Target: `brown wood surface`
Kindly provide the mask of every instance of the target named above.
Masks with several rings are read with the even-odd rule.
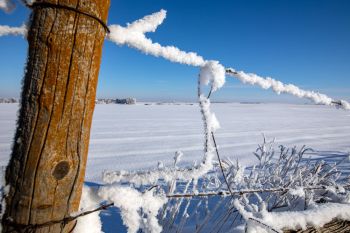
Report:
[[[346,221],[334,220],[320,228],[309,227],[308,229],[304,230],[295,230],[297,231],[287,230],[283,232],[285,233],[349,233],[350,231],[350,222],[348,221]]]
[[[105,33],[104,28],[95,20],[90,17],[66,9],[46,8],[35,8],[31,16],[31,23],[28,35],[29,51],[22,93],[21,105],[11,159],[6,172],[6,181],[10,188],[9,192],[6,198],[6,210],[3,220],[4,232],[18,232],[26,225],[38,224],[61,219],[78,210],[85,171],[89,143],[90,129],[95,102],[96,88]],[[106,22],[109,6],[109,0],[41,0],[46,2],[69,6],[96,16]],[[72,222],[66,225],[60,224],[28,232],[70,232],[76,222]]]

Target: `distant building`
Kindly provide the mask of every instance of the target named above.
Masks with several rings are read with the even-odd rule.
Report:
[[[130,104],[128,105],[136,104],[136,99],[134,98],[127,98],[125,99],[117,99],[115,100],[116,104]]]
[[[136,104],[136,99],[134,98],[126,98],[124,99],[96,99],[95,102],[97,104],[127,104],[129,105]]]

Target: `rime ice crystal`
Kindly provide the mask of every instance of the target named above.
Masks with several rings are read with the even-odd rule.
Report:
[[[110,185],[112,186],[101,187],[99,191],[99,195],[102,199],[113,201],[114,205],[120,209],[122,218],[124,223],[127,227],[129,233],[136,233],[140,229],[144,230],[147,233],[159,233],[162,231],[162,227],[160,226],[156,217],[158,214],[158,212],[167,201],[167,198],[163,195],[155,195],[152,191],[148,191],[144,193],[142,193],[135,189],[129,187],[125,187],[117,185]],[[146,213],[146,216],[143,214],[140,212]]]
[[[205,65],[201,68],[200,73],[201,84],[207,85],[212,82],[212,90],[215,91],[222,87],[224,85],[225,81],[225,68],[217,61],[209,61],[205,63]]]
[[[78,218],[77,224],[75,228],[74,229],[74,233],[101,233],[102,231],[102,224],[99,215],[99,211],[98,211],[82,217]],[[95,193],[93,189],[93,188],[86,186],[83,187],[82,195],[79,208],[81,212],[82,211],[89,210],[99,204],[100,199],[98,197]]]

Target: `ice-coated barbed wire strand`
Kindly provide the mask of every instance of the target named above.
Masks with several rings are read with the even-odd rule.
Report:
[[[111,25],[110,28],[111,33],[107,37],[107,39],[119,45],[126,45],[136,49],[146,54],[149,54],[158,57],[162,57],[170,61],[193,66],[202,67],[209,63],[203,57],[193,52],[185,52],[174,46],[163,46],[158,43],[155,43],[150,39],[145,36],[145,32],[154,32],[157,28],[164,20],[166,16],[166,10],[162,10],[147,16],[123,27],[119,25]],[[280,81],[269,78],[266,79],[254,74],[248,74],[242,71],[236,71],[231,68],[226,68],[226,74],[236,78],[242,82],[252,85],[257,85],[264,89],[272,88],[277,94],[286,93],[302,98],[307,98],[317,104],[321,104],[340,107],[344,109],[350,110],[350,103],[344,100],[335,100],[323,94],[316,92],[303,90],[292,84],[284,84]]]
[[[191,52],[185,52],[173,46],[163,46],[158,43],[153,43],[151,39],[145,37],[145,32],[155,32],[158,26],[163,22],[166,17],[166,11],[162,9],[158,12],[156,12],[141,19],[135,21],[129,24],[125,27],[118,25],[110,25],[110,34],[106,36],[109,40],[114,42],[119,45],[126,45],[141,51],[146,54],[152,55],[156,57],[162,57],[173,62],[195,66],[202,66],[206,63],[203,58],[195,53]]]
[[[3,12],[9,13],[16,7],[15,3],[11,0],[0,0],[0,10],[5,11]]]
[[[114,205],[114,203],[108,203],[106,204],[100,205],[100,206],[94,209],[78,213],[74,215],[69,216],[59,220],[55,220],[38,224],[21,224],[15,223],[9,219],[3,219],[4,223],[5,222],[16,229],[16,230],[20,230],[20,232],[35,232],[35,230],[54,225],[59,224],[66,224],[79,218],[94,213],[98,211],[105,210]],[[13,231],[16,232],[18,231]]]
[[[204,67],[209,61],[194,52],[185,52],[174,46],[163,46],[158,43],[155,43],[144,35],[148,32],[154,32],[157,28],[164,20],[166,16],[166,10],[162,10],[147,16],[123,27],[119,25],[109,25],[110,32],[107,36],[107,39],[119,45],[126,45],[136,49],[146,54],[149,54],[158,57],[162,57],[172,62],[180,63],[198,67]],[[226,68],[226,74],[239,80],[244,83],[252,85],[256,85],[264,89],[273,89],[277,94],[286,93],[301,98],[305,98],[310,100],[317,104],[320,104],[339,107],[350,111],[350,102],[343,100],[335,100],[323,94],[317,92],[304,90],[292,84],[284,84],[277,80],[270,78],[263,78],[255,74],[247,73],[240,71],[236,71],[232,68]],[[27,28],[17,27],[12,28],[8,26],[0,26],[0,36],[9,35],[26,35]]]
[[[290,94],[297,97],[309,99],[315,103],[320,104],[332,106],[338,106],[348,110],[350,110],[350,104],[346,101],[343,100],[337,101],[331,98],[326,95],[317,92],[304,90],[292,84],[285,84],[277,80],[270,78],[271,77],[264,78],[252,73],[246,73],[242,71],[236,71],[232,68],[226,68],[226,74],[239,80],[243,83],[254,85],[258,86],[264,89],[272,89],[275,93],[279,94],[284,93]]]
[[[213,120],[207,119],[213,117],[210,112],[210,98],[212,93],[215,89],[216,88],[212,85],[206,99],[202,94],[201,87],[203,79],[201,76],[206,74],[201,70],[198,80],[198,86],[197,90],[198,94],[198,99],[201,111],[203,121],[205,138],[204,152],[205,152],[205,162],[212,163],[212,156],[209,154],[212,153],[212,147],[211,143],[212,143],[215,149],[217,157],[223,177],[228,189],[231,194],[232,198],[233,198],[233,194],[231,190],[230,186],[223,168],[222,162],[219,153],[214,134],[213,126],[212,128],[211,124],[213,124]]]
[[[27,27],[24,23],[22,26],[18,27],[12,27],[5,25],[0,25],[0,37],[3,36],[13,35],[14,36],[21,36],[26,37],[27,33]]]
[[[208,151],[210,140],[208,129],[208,123],[207,114],[205,114],[204,105],[202,98],[201,84],[200,77],[198,77],[197,88],[197,93],[198,101],[202,118],[204,134],[205,139],[204,146],[204,153],[207,153]],[[209,99],[208,97],[207,99]]]
[[[284,192],[289,192],[287,191],[293,190],[299,187],[290,188],[280,187],[278,188],[258,189],[244,190],[246,189],[238,190],[232,190],[232,193],[235,195],[241,196],[245,194],[262,193]],[[196,194],[192,193],[188,193],[176,194],[166,195],[167,198],[174,198],[195,197],[200,197],[221,196],[228,196],[232,194],[228,191],[221,191],[217,192],[212,192],[198,193]],[[304,190],[326,190],[330,187],[328,186],[317,186],[313,187],[300,187]],[[348,185],[340,186],[345,189],[350,190],[350,184]]]

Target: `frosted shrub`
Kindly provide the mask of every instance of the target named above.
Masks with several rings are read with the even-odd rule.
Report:
[[[274,151],[274,142],[267,142],[262,143],[254,154],[257,159],[257,165],[246,169],[237,162],[233,162],[229,160],[223,161],[224,172],[230,186],[232,197],[222,177],[218,164],[207,174],[196,182],[191,181],[186,183],[176,182],[172,190],[174,195],[170,195],[169,201],[160,216],[165,232],[180,232],[188,230],[196,230],[196,232],[227,232],[231,228],[241,229],[245,227],[248,232],[275,232],[285,228],[296,229],[310,225],[321,226],[335,218],[346,219],[350,216],[347,205],[343,204],[349,202],[349,194],[346,190],[349,186],[348,177],[344,177],[337,168],[337,164],[333,164],[322,161],[313,161],[304,156],[313,150],[303,147],[298,150],[294,147],[290,148],[279,146],[278,151]],[[325,214],[327,208],[334,211],[330,214]],[[292,216],[295,220],[293,223],[287,219]],[[318,216],[322,219],[312,220]],[[280,222],[274,222],[278,218]]]

